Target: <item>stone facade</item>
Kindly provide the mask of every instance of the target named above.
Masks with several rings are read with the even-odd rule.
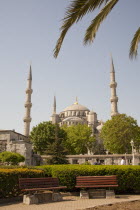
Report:
[[[29,142],[28,137],[25,136],[21,134],[16,132],[13,130],[0,130],[0,152],[6,151],[15,152],[16,152],[24,156],[25,158],[25,165],[32,165],[32,144]]]

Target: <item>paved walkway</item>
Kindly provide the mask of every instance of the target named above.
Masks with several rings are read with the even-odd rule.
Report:
[[[117,198],[111,199],[80,199],[79,196],[64,196],[63,199],[65,200],[58,202],[52,202],[43,204],[33,205],[26,205],[21,202],[19,203],[14,203],[0,204],[0,210],[83,210],[100,205],[108,204],[112,203],[121,202],[127,201],[140,200],[140,195],[119,195],[115,197]]]

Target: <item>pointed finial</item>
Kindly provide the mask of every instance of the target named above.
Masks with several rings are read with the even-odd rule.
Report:
[[[28,80],[32,80],[32,69],[30,64],[29,75],[28,76]]]
[[[76,95],[76,100],[74,104],[78,104],[78,97]]]
[[[114,65],[113,61],[112,54],[110,55],[111,57],[111,70],[109,71],[114,72],[115,72]]]

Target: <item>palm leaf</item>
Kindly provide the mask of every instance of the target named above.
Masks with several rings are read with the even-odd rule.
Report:
[[[134,36],[131,42],[130,50],[129,55],[129,56],[132,60],[135,56],[136,59],[138,52],[137,53],[138,47],[138,45],[140,41],[140,27],[139,27]]]
[[[66,11],[65,18],[64,16],[62,27],[60,28],[61,32],[60,36],[56,44],[54,51],[54,57],[56,58],[58,55],[62,45],[64,39],[66,34],[69,29],[74,23],[79,21],[84,16],[88,13],[91,12],[97,8],[99,8],[103,3],[106,4],[107,4],[108,1],[111,1],[109,0],[74,0],[67,9]]]
[[[86,33],[84,39],[84,44],[90,43],[93,42],[94,39],[96,35],[96,31],[97,32],[100,25],[107,16],[111,11],[116,4],[119,0],[110,0],[104,7],[100,12],[95,18],[96,19],[93,19],[90,25],[86,31]]]

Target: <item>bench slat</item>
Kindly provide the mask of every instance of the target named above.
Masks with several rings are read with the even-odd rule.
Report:
[[[80,185],[78,186],[74,186],[77,188],[94,188],[107,187],[118,187],[118,185],[89,185],[85,186],[84,184],[84,186]]]
[[[76,177],[76,186],[74,187],[79,188],[92,188],[96,187],[94,188],[103,187],[118,187],[117,176],[115,175],[111,175],[109,176],[80,176]]]
[[[30,189],[32,188],[27,189],[23,189],[20,191],[38,191],[39,189],[39,191],[43,190],[41,191],[46,190],[59,189],[66,189],[68,187],[64,186],[58,186],[60,187],[55,187],[41,188],[36,188]]]
[[[68,187],[64,186],[59,186],[59,182],[58,178],[48,177],[44,177],[46,178],[20,178],[19,181],[19,188],[23,191],[32,191],[52,189],[65,189]]]

